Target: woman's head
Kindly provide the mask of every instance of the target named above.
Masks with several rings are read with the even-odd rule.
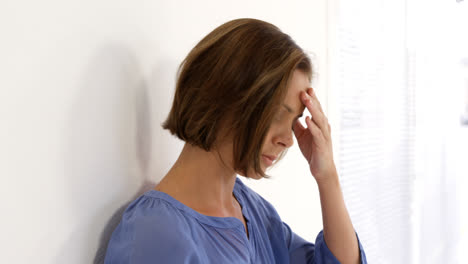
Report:
[[[237,19],[225,23],[215,29],[202,39],[190,52],[179,67],[173,104],[168,117],[162,126],[183,141],[208,151],[216,150],[220,144],[231,142],[233,151],[231,167],[237,172],[247,176],[247,172],[252,170],[258,175],[266,178],[263,167],[262,154],[274,155],[281,151],[281,158],[290,144],[278,140],[278,147],[270,146],[272,140],[266,141],[267,136],[272,134],[270,130],[280,111],[288,93],[288,86],[295,72],[300,72],[302,76],[306,76],[309,84],[312,78],[312,66],[309,58],[301,48],[286,34],[270,23],[255,19]],[[292,129],[288,132],[292,138]],[[281,132],[284,137],[288,133]]]

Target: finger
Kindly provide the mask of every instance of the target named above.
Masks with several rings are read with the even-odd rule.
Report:
[[[304,93],[302,97],[303,98],[303,102],[311,114],[313,120],[318,127],[322,130],[323,134],[328,134],[328,120],[323,113],[319,108],[319,105],[312,101],[312,98]]]
[[[307,128],[304,127],[298,119],[294,124],[293,127],[293,131],[296,137],[296,138],[300,138],[304,133],[306,130],[307,132]]]
[[[312,102],[312,104],[315,104],[320,111],[322,116],[324,117],[320,118],[319,117],[318,123],[319,121],[320,125],[319,127],[323,128],[325,131],[324,135],[328,137],[326,138],[331,138],[331,128],[327,118],[322,108],[321,104],[316,95],[313,88],[308,88],[307,90],[307,94],[311,96]],[[314,120],[313,115],[312,118]]]
[[[319,105],[318,106],[318,107],[323,114],[324,114],[323,109],[320,102],[317,97],[315,92],[313,88],[308,88],[307,91],[308,95],[313,99],[313,104],[314,102]]]
[[[323,139],[323,135],[322,131],[312,120],[308,115],[305,120],[308,128],[311,133],[315,139]]]

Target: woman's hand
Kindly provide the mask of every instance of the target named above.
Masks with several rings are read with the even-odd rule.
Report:
[[[312,88],[308,88],[307,92],[301,92],[301,98],[302,102],[312,115],[312,119],[307,115],[306,120],[307,128],[304,128],[300,122],[296,121],[293,128],[295,136],[299,145],[300,150],[308,162],[312,174],[318,183],[319,183],[331,177],[337,177],[336,169],[333,158],[333,153],[331,137],[331,129],[327,118],[324,114],[321,106]]]

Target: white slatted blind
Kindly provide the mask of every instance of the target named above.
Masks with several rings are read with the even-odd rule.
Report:
[[[411,51],[412,76],[416,97],[416,177],[414,198],[417,218],[415,233],[415,263],[434,264],[445,263],[456,264],[467,263],[467,245],[464,241],[468,235],[467,218],[462,216],[468,212],[466,204],[468,184],[468,129],[461,124],[460,111],[463,107],[464,74],[460,71],[462,66],[461,61],[468,53],[468,42],[466,26],[468,22],[468,3],[442,0],[427,1],[421,0],[408,0],[408,25],[409,23],[408,46]]]
[[[369,263],[411,263],[412,238],[410,233],[411,189],[414,178],[413,167],[414,154],[413,141],[414,115],[412,86],[409,81],[406,51],[405,25],[406,17],[405,0],[357,0],[353,1],[338,1],[335,7],[337,11],[335,27],[331,29],[331,34],[335,34],[335,42],[331,52],[334,59],[331,77],[337,102],[333,103],[338,117],[338,151],[336,157],[345,200],[354,225],[366,250]]]

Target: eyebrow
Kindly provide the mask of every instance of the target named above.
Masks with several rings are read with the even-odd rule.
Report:
[[[289,113],[294,114],[294,112],[291,107],[287,106],[289,105],[282,104],[284,108],[285,107]],[[299,118],[303,116],[302,112],[301,114],[297,115],[296,118]]]

